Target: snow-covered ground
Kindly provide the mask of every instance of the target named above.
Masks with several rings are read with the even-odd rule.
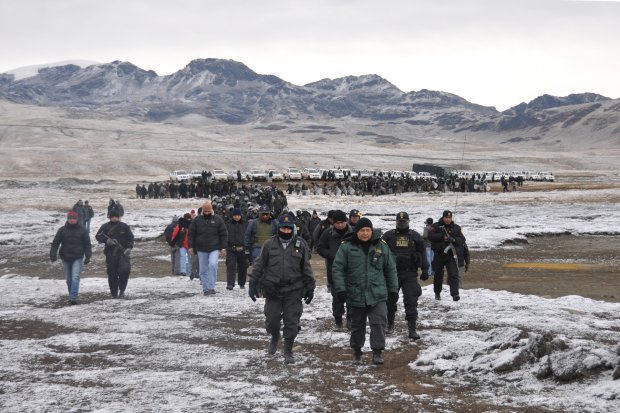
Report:
[[[334,351],[348,353],[348,333],[331,331],[330,297],[324,289],[318,291],[316,300],[305,308],[296,349],[298,364],[286,368],[280,359],[266,356],[264,346],[268,339],[262,327],[262,302],[253,303],[242,289],[221,293],[213,297],[200,296],[198,283],[171,277],[130,279],[128,300],[107,299],[107,285],[103,277],[82,280],[83,304],[76,306],[65,306],[66,288],[63,281],[5,275],[0,281],[0,318],[3,323],[16,322],[11,332],[4,329],[0,343],[1,411],[185,411],[208,408],[213,411],[325,411],[319,397],[322,375],[335,368],[343,370],[342,383],[348,383],[348,393],[342,395],[344,403],[368,396],[366,388],[352,378],[369,374],[378,394],[388,391],[384,409],[391,411],[392,402],[405,401],[430,403],[441,411],[450,411],[450,391],[436,401],[428,393],[408,394],[387,387],[371,365],[356,367],[348,360],[329,365],[307,350],[312,344],[333,347]],[[446,386],[476,385],[476,396],[498,406],[535,406],[563,412],[616,412],[620,395],[620,381],[612,379],[612,367],[617,364],[616,343],[620,342],[620,306],[574,296],[552,299],[486,290],[468,290],[460,303],[433,300],[432,287],[426,287],[420,302],[421,340],[415,345],[398,336],[388,339],[386,357],[392,352],[417,346],[420,354],[410,367],[435,375]],[[14,336],[16,328],[34,323],[41,325],[39,335]],[[282,382],[303,380],[317,383],[316,391],[298,390]],[[546,376],[537,373],[549,366],[550,370]]]
[[[389,386],[371,365],[355,367],[348,360],[327,364],[306,348],[324,345],[348,353],[348,334],[331,330],[330,296],[321,288],[314,303],[306,307],[297,351],[299,362],[293,367],[284,367],[279,359],[266,357],[261,302],[253,303],[239,290],[202,298],[197,283],[178,278],[131,278],[128,300],[112,300],[107,297],[107,281],[102,277],[83,279],[79,306],[67,306],[65,281],[25,277],[7,270],[0,272],[0,411],[183,411],[208,409],[214,411],[326,411],[318,391],[325,374],[337,368],[349,391],[342,394],[343,409],[371,396],[358,378],[362,376],[385,401],[385,407],[404,402],[423,403],[431,411],[468,410],[448,390],[439,398],[431,396],[433,384],[427,393],[406,393]],[[472,385],[475,397],[503,407],[529,406],[565,412],[618,412],[620,380],[612,380],[612,370],[618,366],[620,334],[620,305],[573,296],[551,299],[483,289],[466,290],[460,303],[433,300],[432,289],[426,288],[420,302],[420,331],[424,338],[414,345],[399,336],[388,339],[388,352],[416,347],[419,353],[410,370],[430,377],[446,389]],[[394,214],[402,209],[410,213],[413,225],[420,230],[425,217],[439,218],[443,209],[457,210],[455,221],[461,225],[472,249],[498,247],[505,241],[537,233],[620,234],[620,189],[492,194],[411,194],[377,197],[289,197],[290,209],[359,209],[382,229],[392,228]],[[0,245],[22,247],[45,252],[57,228],[64,223],[66,210],[78,199],[91,199],[96,211],[92,234],[105,221],[104,208],[108,198],[114,195],[114,186],[83,184],[64,189],[1,185],[3,227],[0,231]],[[125,193],[122,199],[126,211],[124,219],[140,240],[159,236],[171,217],[200,206],[200,200],[135,200]],[[168,268],[162,261],[162,273]]]

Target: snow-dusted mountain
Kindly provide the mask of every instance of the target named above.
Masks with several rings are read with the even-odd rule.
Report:
[[[86,67],[99,64],[99,62],[92,61],[86,60],[65,60],[65,61],[43,64],[34,65],[26,66],[14,69],[7,72],[5,74],[13,75],[15,80],[20,80],[24,78],[32,77],[37,75],[40,69],[61,66],[71,65],[75,65],[83,68]]]
[[[25,77],[10,73],[0,74],[0,98],[16,103],[84,109],[107,116],[126,117],[155,122],[172,122],[190,115],[234,124],[320,121],[329,123],[330,119],[357,118],[385,124],[405,125],[420,134],[436,134],[448,132],[471,134],[505,134],[507,142],[542,139],[546,135],[595,135],[599,138],[617,140],[620,135],[620,101],[591,93],[575,94],[564,97],[544,95],[500,113],[495,108],[478,105],[447,92],[423,90],[406,93],[378,75],[349,76],[337,79],[324,79],[300,87],[275,76],[258,74],[239,61],[217,59],[196,59],[174,74],[159,77],[155,72],[144,70],[128,62],[115,62],[83,66],[71,64],[39,68],[37,75]]]

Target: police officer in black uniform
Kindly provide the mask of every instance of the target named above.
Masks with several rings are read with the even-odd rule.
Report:
[[[447,270],[450,293],[454,301],[460,301],[459,288],[458,249],[462,249],[466,241],[460,226],[456,224],[452,221],[452,212],[445,209],[440,220],[432,225],[429,231],[428,238],[431,242],[431,246],[434,252],[433,266],[434,276],[434,284],[435,300],[441,300],[440,294],[442,290],[444,267]]]
[[[112,208],[109,213],[109,222],[103,224],[98,231],[95,238],[100,243],[105,244],[104,253],[106,257],[106,264],[110,291],[113,298],[124,297],[131,268],[130,263],[130,254],[134,244],[134,236],[129,226],[120,220],[120,211],[116,208]]]
[[[333,226],[323,231],[317,245],[317,251],[319,255],[325,259],[327,280],[328,285],[332,285],[332,270],[333,262],[337,253],[341,243],[345,237],[352,233],[352,228],[348,225],[346,213],[340,210],[336,210],[333,214]],[[332,312],[335,320],[336,328],[339,330],[343,328],[343,316],[345,313],[345,302],[340,301],[336,293],[332,289]],[[351,318],[348,310],[346,313],[346,324],[348,330],[351,326]]]
[[[409,228],[409,215],[403,211],[396,214],[396,229],[389,230],[382,237],[396,257],[397,274],[399,283],[399,289],[402,289],[406,318],[408,325],[408,335],[410,339],[416,340],[420,338],[416,331],[418,298],[422,295],[422,291],[417,279],[419,268],[422,272],[420,277],[423,281],[429,279],[428,270],[429,264],[426,258],[424,240],[418,232]],[[388,310],[386,334],[392,334],[394,330],[394,322],[397,309],[398,293],[388,296],[387,306]]]
[[[307,305],[314,299],[315,281],[310,263],[310,252],[308,244],[299,236],[294,235],[294,219],[288,214],[283,214],[278,221],[278,233],[263,243],[261,251],[254,263],[248,293],[253,302],[260,295],[265,297],[264,315],[267,332],[271,334],[271,338],[268,349],[268,354],[272,355],[276,353],[280,334],[281,321],[284,322],[283,334],[284,340],[284,362],[290,364],[295,362],[292,350],[294,342],[299,330],[299,322],[303,311],[302,298]]]

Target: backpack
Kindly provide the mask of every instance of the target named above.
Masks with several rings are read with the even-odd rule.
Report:
[[[175,223],[171,223],[165,228],[164,233],[165,239],[167,243],[171,246],[173,246],[172,237],[173,232],[177,224]]]

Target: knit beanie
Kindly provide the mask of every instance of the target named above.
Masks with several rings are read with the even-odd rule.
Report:
[[[365,218],[367,217],[362,217],[357,223],[354,228],[355,232],[357,232],[361,229],[367,227],[373,229],[373,225],[369,218]]]

